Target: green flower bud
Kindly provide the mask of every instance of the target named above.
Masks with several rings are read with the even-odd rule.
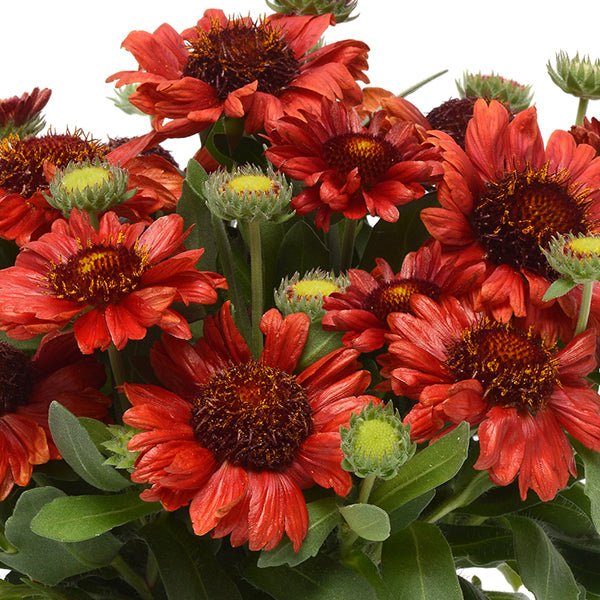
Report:
[[[394,408],[391,401],[386,405],[370,402],[359,414],[353,413],[350,418],[348,429],[340,426],[341,448],[344,454],[342,466],[345,470],[353,472],[359,477],[364,478],[370,475],[375,475],[382,479],[390,479],[394,477],[401,466],[414,455],[417,446],[410,441],[410,425],[404,426],[399,414]]]
[[[322,15],[328,13],[333,13],[337,23],[353,20],[358,15],[349,16],[357,6],[358,0],[266,0],[267,5],[273,10],[277,12],[294,15]]]
[[[456,84],[459,92],[462,97],[474,97],[486,99],[488,101],[495,99],[507,104],[509,109],[514,113],[519,112],[529,107],[532,99],[531,85],[526,86],[492,73],[490,75],[474,74],[466,72],[463,75],[462,83],[456,80]]]
[[[108,425],[108,428],[113,437],[109,440],[101,443],[111,455],[103,463],[114,466],[115,468],[122,469],[132,472],[134,468],[135,461],[139,453],[129,451],[127,447],[129,442],[134,435],[142,431],[127,425]]]
[[[585,56],[580,59],[578,54],[571,60],[566,53],[561,52],[556,55],[556,68],[553,68],[549,61],[547,65],[548,72],[553,82],[557,85],[564,91],[577,97],[589,100],[600,99],[600,61],[597,59],[592,63],[589,57]]]

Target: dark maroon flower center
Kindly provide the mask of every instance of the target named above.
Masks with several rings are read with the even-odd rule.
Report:
[[[463,331],[460,339],[449,345],[446,355],[446,366],[456,380],[475,379],[481,383],[485,397],[491,406],[498,405],[515,408],[519,411],[528,411],[534,414],[545,407],[555,387],[560,384],[556,361],[550,348],[546,346],[542,338],[531,330],[525,331],[518,329],[509,323],[501,323],[494,321],[484,320],[476,326]]]
[[[130,249],[122,245],[112,246],[95,245],[83,249],[63,263],[52,265],[48,274],[48,281],[56,297],[66,299],[84,304],[95,305],[116,301],[136,289],[143,273],[148,266],[147,255],[134,249]]]
[[[33,369],[30,357],[24,352],[5,342],[0,341],[0,416],[14,412],[18,407],[26,404],[30,396],[33,385]]]
[[[213,375],[195,398],[192,410],[191,425],[200,444],[212,451],[219,460],[225,460],[250,470],[283,470],[293,462],[296,450],[312,431],[312,412],[304,388],[297,383],[294,376],[256,361],[250,361]]]
[[[219,99],[223,100],[232,92],[254,81],[258,82],[258,91],[277,95],[300,73],[300,67],[292,50],[288,46],[281,31],[264,20],[254,23],[249,19],[233,19],[224,28],[217,20],[213,20],[209,32],[198,29],[198,39],[190,42],[191,50],[182,75],[199,79],[209,84],[214,88]]]

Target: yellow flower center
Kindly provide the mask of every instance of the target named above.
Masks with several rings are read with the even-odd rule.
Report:
[[[303,387],[297,383],[294,376],[256,361],[251,361],[215,373],[197,395],[192,410],[191,422],[198,442],[213,452],[217,458],[256,471],[267,470],[283,470],[293,462],[295,453],[302,442],[312,431],[312,412]]]
[[[588,237],[576,238],[569,241],[565,244],[565,249],[570,250],[576,255],[583,256],[600,256],[600,237],[586,236]]]
[[[48,280],[55,296],[61,298],[88,305],[97,305],[117,301],[137,288],[141,277],[148,265],[147,253],[120,246],[111,246],[95,245],[83,249],[65,262],[51,265],[48,275]]]
[[[96,166],[85,166],[66,173],[63,177],[62,186],[69,194],[75,191],[81,191],[87,187],[91,188],[95,186],[101,187],[104,182],[110,183],[113,177],[109,170]]]
[[[249,193],[253,193],[257,195],[262,194],[266,194],[273,191],[277,192],[278,184],[270,178],[266,176],[256,175],[239,175],[229,180],[226,185],[232,190],[241,195]]]
[[[329,296],[332,293],[340,291],[340,287],[333,282],[321,279],[303,279],[298,281],[295,285],[291,286],[289,290],[288,296],[292,296],[309,298],[318,297],[319,293],[323,297]]]
[[[374,459],[381,459],[385,456],[392,456],[397,445],[399,436],[393,425],[385,421],[374,419],[365,421],[361,424],[355,439],[355,448],[360,450],[366,457],[370,457]]]

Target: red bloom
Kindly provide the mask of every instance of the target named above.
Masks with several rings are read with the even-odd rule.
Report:
[[[151,361],[159,378],[174,392],[150,385],[125,384],[124,390],[133,406],[124,415],[124,422],[145,431],[132,437],[128,449],[140,452],[132,476],[133,481],[150,483],[151,487],[140,495],[147,501],[161,501],[168,511],[190,503],[189,511],[195,534],[202,535],[211,531],[214,538],[231,534],[233,547],[248,541],[250,550],[273,549],[286,532],[297,552],[307,532],[308,518],[305,500],[300,490],[318,484],[344,496],[352,487],[350,474],[342,469],[339,426],[348,423],[349,417],[375,398],[361,395],[371,381],[368,373],[358,369],[356,350],[342,349],[332,352],[297,375],[293,375],[307,338],[310,318],[301,312],[283,318],[276,309],[269,310],[261,320],[261,330],[265,335],[265,346],[260,358],[256,361],[233,323],[227,302],[218,314],[205,320],[203,337],[194,346],[167,335],[153,350]]]
[[[72,334],[54,333],[43,338],[33,358],[4,342],[0,342],[0,500],[4,500],[14,485],[24,486],[29,483],[34,465],[44,464],[51,459],[59,459],[60,455],[52,440],[48,424],[48,411],[50,403],[55,400],[76,415],[99,419],[106,418],[110,399],[98,391],[105,382],[105,368],[92,357],[82,357]]]
[[[164,23],[153,34],[143,31],[132,31],[121,45],[133,54],[140,66],[139,71],[121,71],[109,77],[106,81],[118,80],[116,86],[132,83],[141,83],[129,100],[142,111],[154,116],[153,129],[163,137],[186,137],[206,129],[222,116],[245,118],[246,133],[258,132],[267,121],[319,101],[322,96],[357,103],[360,99],[360,90],[355,80],[369,81],[364,73],[368,48],[364,43],[353,40],[340,41],[310,52],[332,21],[331,15],[313,16],[285,16],[277,13],[255,23],[249,17],[230,19],[219,8],[206,11],[195,27],[178,34],[170,25]]]
[[[39,118],[39,114],[46,105],[52,93],[50,89],[46,88],[40,90],[37,86],[29,93],[24,93],[20,97],[16,96],[0,100],[0,130],[5,130],[18,129],[25,126],[35,132],[40,125],[43,127],[43,120]]]
[[[105,351],[112,342],[119,349],[123,348],[129,339],[143,339],[149,326],[156,325],[178,337],[189,338],[192,334],[184,318],[169,306],[176,301],[210,304],[217,300],[216,288],[226,288],[224,277],[214,273],[197,271],[194,266],[203,253],[202,249],[174,253],[179,250],[186,235],[183,231],[183,219],[175,214],[160,218],[144,231],[144,224],[120,224],[115,214],[109,211],[102,216],[98,232],[91,226],[88,215],[74,209],[68,222],[61,219],[53,223],[51,232],[24,246],[16,259],[15,266],[0,271],[0,328],[16,339],[28,339],[38,334],[62,328],[73,320],[73,329],[82,353],[92,353],[96,347]]]
[[[391,312],[411,312],[410,305],[411,297],[415,294],[423,294],[437,301],[449,294],[459,298],[467,294],[477,279],[482,273],[481,265],[458,264],[454,261],[450,262],[442,260],[439,242],[423,246],[416,252],[409,253],[405,258],[400,272],[395,275],[387,262],[380,258],[376,260],[378,266],[370,274],[360,269],[350,269],[348,273],[351,283],[343,293],[334,292],[323,299],[323,307],[328,311],[321,322],[325,330],[345,331],[342,341],[346,346],[354,348],[362,352],[370,352],[381,348],[385,342],[385,335],[389,330],[386,319]]]
[[[444,178],[437,188],[441,208],[425,208],[420,215],[430,233],[442,243],[444,253],[459,253],[467,249],[478,251],[487,269],[478,298],[478,306],[489,308],[497,319],[507,321],[514,315],[521,317],[535,313],[548,335],[555,335],[558,328],[564,339],[569,339],[576,304],[572,295],[563,296],[556,301],[542,302],[542,296],[557,275],[549,266],[539,247],[547,245],[551,237],[560,234],[598,232],[600,213],[600,158],[595,158],[595,150],[584,143],[577,146],[571,134],[555,130],[544,149],[534,106],[518,113],[512,121],[506,109],[499,102],[479,100],[474,106],[474,116],[468,126],[465,152],[447,135],[437,133],[438,143],[443,152]]]
[[[320,112],[300,111],[303,118],[292,116],[283,117],[273,124],[269,133],[269,139],[273,146],[266,151],[267,158],[279,169],[294,179],[303,181],[308,187],[292,200],[292,207],[301,215],[317,210],[316,225],[327,232],[332,212],[338,212],[350,219],[360,219],[368,212],[390,222],[396,222],[399,216],[398,206],[423,196],[425,191],[421,183],[433,181],[438,171],[438,151],[430,145],[420,143],[414,124],[408,122],[398,123],[385,132],[380,130],[385,114],[382,110],[375,114],[368,128],[363,126],[356,111],[348,110],[343,104],[323,99]]]
[[[524,500],[528,489],[533,489],[543,501],[550,500],[567,484],[569,473],[576,475],[574,456],[566,432],[593,450],[600,451],[600,398],[585,378],[595,367],[595,336],[591,329],[574,338],[563,350],[558,350],[532,329],[520,329],[514,322],[502,323],[477,316],[452,298],[437,304],[422,295],[413,300],[413,314],[395,313],[388,318],[391,332],[388,336],[389,352],[382,374],[391,378],[393,392],[418,400],[406,418],[411,425],[411,435],[417,442],[444,434],[464,420],[477,426],[481,454],[473,467],[488,470],[491,480],[498,485],[508,485],[518,476],[521,496]]]

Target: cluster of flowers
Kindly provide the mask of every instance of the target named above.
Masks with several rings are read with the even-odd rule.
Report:
[[[233,547],[248,542],[250,550],[273,549],[286,533],[298,551],[309,527],[304,490],[317,484],[345,497],[353,487],[352,471],[363,477],[388,470],[364,465],[340,439],[340,428],[355,427],[359,412],[376,419],[384,399],[410,399],[403,421],[414,443],[436,440],[465,421],[478,430],[479,456],[474,466],[502,487],[517,479],[523,500],[531,488],[543,500],[551,500],[577,470],[568,434],[589,448],[600,452],[600,398],[587,377],[596,367],[600,321],[599,269],[594,244],[600,225],[600,126],[596,119],[543,140],[525,88],[498,77],[471,77],[465,97],[424,115],[406,100],[380,88],[365,88],[368,47],[356,39],[318,46],[333,17],[275,14],[260,20],[227,17],[219,10],[207,10],[196,26],[179,33],[165,23],[153,33],[134,31],[122,42],[139,64],[138,70],[117,73],[108,78],[126,89],[131,104],[152,117],[152,130],[139,138],[102,143],[80,131],[42,134],[39,113],[51,95],[47,89],[0,102],[0,234],[5,254],[15,262],[0,271],[0,329],[8,336],[1,343],[0,500],[16,486],[28,486],[34,467],[59,457],[48,427],[48,406],[55,399],[75,414],[131,427],[128,450],[136,456],[130,479],[144,487],[140,497],[172,511],[187,505],[195,534],[229,535]],[[177,208],[185,177],[158,145],[166,139],[198,134],[205,143],[193,158],[208,173],[202,190],[214,225],[247,234],[252,262],[252,303],[245,301],[224,251],[219,258],[226,276],[195,268],[204,250],[186,243],[191,234]],[[293,218],[311,223],[322,236],[343,231],[338,273],[290,274],[276,293],[277,309],[263,299],[259,234],[264,221],[283,222]],[[357,240],[371,217],[390,224],[402,219],[404,205],[416,205],[435,191],[438,203],[419,212],[429,237],[404,257],[397,273],[390,264],[399,251],[392,247],[371,271],[355,268]],[[148,351],[152,377],[141,382],[123,379],[120,352],[148,336],[154,325],[163,332]],[[340,346],[307,361],[303,354],[313,326],[339,336]],[[244,139],[260,150],[255,166],[233,168]],[[217,125],[230,147],[216,151],[214,133]],[[10,341],[39,343],[32,357]],[[361,449],[374,460],[393,453]],[[379,366],[370,373],[358,361],[373,361]]]

